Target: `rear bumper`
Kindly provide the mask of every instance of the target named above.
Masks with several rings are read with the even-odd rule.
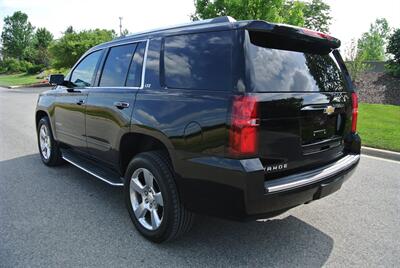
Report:
[[[199,213],[220,217],[238,220],[244,220],[258,218],[266,218],[274,216],[296,206],[322,198],[340,189],[344,181],[349,178],[359,163],[360,154],[349,154],[336,161],[322,167],[269,181],[265,181],[264,169],[259,159],[236,160],[216,157],[208,157],[194,158],[174,163],[177,174],[178,187],[182,201],[189,210]]]
[[[292,175],[278,179],[270,181],[266,181],[264,184],[266,193],[274,193],[282,191],[286,191],[316,183],[327,178],[334,176],[349,169],[356,164],[357,164],[360,158],[360,155],[354,155],[350,154],[342,158],[335,162],[325,166],[309,171],[297,174]]]
[[[271,181],[266,181],[264,184],[265,193],[262,199],[249,202],[246,211],[248,216],[252,216],[256,218],[265,215],[282,212],[299,205],[323,198],[339,190],[344,182],[351,176],[359,162],[360,158],[359,154],[354,155],[350,154],[330,164],[313,170],[284,177]]]

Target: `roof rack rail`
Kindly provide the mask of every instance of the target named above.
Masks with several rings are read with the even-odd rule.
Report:
[[[229,22],[231,23],[236,21],[233,17],[229,16],[223,16],[214,18],[207,19],[194,21],[187,23],[180,24],[176,25],[158,28],[153,29],[134,33],[128,35],[115,38],[113,40],[122,39],[126,37],[130,37],[138,35],[145,33],[150,33],[164,30],[178,28],[188,26],[205,24],[214,23],[224,23]]]
[[[221,17],[212,18],[210,22],[211,23],[216,23],[231,22],[236,22],[236,21],[233,17],[229,16],[219,16]]]

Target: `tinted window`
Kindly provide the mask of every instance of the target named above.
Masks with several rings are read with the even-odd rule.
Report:
[[[262,47],[250,42],[246,42],[246,64],[250,87],[252,91],[326,91],[345,91],[345,86],[342,74],[336,61],[332,53],[326,52],[324,54],[318,53],[295,51],[267,47],[265,41]]]
[[[91,86],[96,66],[100,58],[101,54],[102,51],[97,51],[90,54],[83,59],[77,66],[72,73],[70,81],[76,86],[78,87],[82,87]]]
[[[175,88],[201,89],[224,90],[231,90],[231,31],[223,31],[221,32],[216,32],[193,34],[184,35],[169,37],[165,38],[164,55],[164,61],[165,83],[168,87]]]
[[[127,44],[129,45],[124,45],[111,48],[109,52],[105,63],[103,69],[100,81],[100,86],[124,86],[128,71],[129,66],[134,52],[136,48],[137,44]]]
[[[144,55],[146,44],[145,42],[141,42],[143,43],[139,43],[137,47],[133,58],[130,66],[127,80],[126,85],[129,86],[135,87],[139,87],[141,82],[141,78],[142,70]]]
[[[145,63],[146,72],[145,79],[146,87],[155,88],[159,88],[160,86],[160,58],[161,42],[161,38],[150,39],[146,59],[146,65]]]

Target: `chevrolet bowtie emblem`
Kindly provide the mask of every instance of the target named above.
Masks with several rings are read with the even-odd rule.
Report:
[[[324,113],[328,115],[330,115],[334,113],[335,109],[335,107],[328,105],[330,106],[328,106],[324,109]]]

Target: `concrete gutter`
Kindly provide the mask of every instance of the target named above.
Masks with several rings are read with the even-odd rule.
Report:
[[[43,87],[47,87],[52,86],[48,83],[39,83],[35,84],[22,85],[10,86],[1,86],[0,84],[0,87],[8,88],[9,89],[26,88],[30,88]]]
[[[400,153],[398,152],[391,151],[373,148],[369,147],[364,147],[364,145],[361,149],[361,153],[367,155],[388,159],[396,161],[400,161]]]

